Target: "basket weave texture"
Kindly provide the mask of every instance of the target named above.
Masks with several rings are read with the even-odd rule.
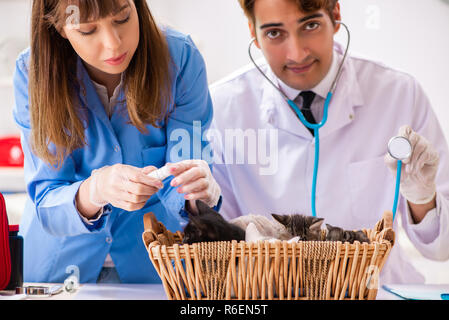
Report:
[[[370,238],[370,243],[347,243],[329,241],[300,241],[296,243],[289,243],[285,241],[248,243],[243,241],[195,243],[191,245],[182,244],[183,234],[179,231],[172,233],[156,219],[153,213],[147,213],[144,217],[145,230],[142,237],[150,258],[162,281],[168,299],[183,300],[199,300],[203,299],[218,300],[272,300],[277,299],[316,300],[331,299],[340,300],[347,299],[374,300],[377,294],[379,274],[383,267],[394,244],[395,234],[392,228],[392,212],[387,211],[373,229],[361,229]],[[322,231],[322,240],[326,233]]]

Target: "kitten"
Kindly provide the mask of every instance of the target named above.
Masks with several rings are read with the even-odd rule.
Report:
[[[272,242],[278,239],[275,239],[277,238],[267,236],[261,233],[253,222],[250,222],[247,227],[245,231],[245,241],[249,243],[249,242],[253,242],[256,243],[260,241],[267,241]]]
[[[272,243],[274,242],[282,240],[276,237],[270,237],[260,232],[257,227],[253,222],[250,222],[247,227],[245,233],[246,238],[245,239],[246,242],[251,242],[256,243],[260,241],[267,241]],[[301,238],[297,236],[298,237],[290,237],[287,242],[289,243],[298,242]]]
[[[360,230],[356,231],[348,231],[342,229],[342,228],[331,226],[333,225],[326,224],[328,231],[326,236],[326,240],[329,241],[338,241],[345,242],[354,243],[354,241],[358,241],[362,243],[365,242],[369,243],[370,242],[368,238],[363,231]]]
[[[270,219],[264,216],[258,215],[250,214],[248,215],[240,216],[229,221],[231,223],[238,226],[244,230],[247,230],[249,224],[253,223],[262,236],[269,238],[276,238],[280,240],[290,240],[294,235],[289,234],[285,227],[276,220]]]
[[[321,226],[324,220],[323,218],[317,218],[309,216],[305,216],[300,214],[286,215],[282,215],[272,214],[273,218],[285,226],[288,232],[295,236],[299,236],[302,241],[321,241]]]
[[[197,200],[196,203],[199,213],[198,215],[189,214],[189,223],[185,226],[184,231],[183,243],[188,244],[199,242],[227,241],[236,240],[238,241],[245,240],[245,231],[239,227],[229,223],[218,213],[201,201]]]

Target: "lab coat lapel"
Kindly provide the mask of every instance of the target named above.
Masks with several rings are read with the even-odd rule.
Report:
[[[282,95],[266,80],[262,79],[263,92],[262,97],[262,102],[261,106],[262,110],[262,120],[263,120],[269,123],[274,127],[299,137],[307,139],[312,139],[313,137],[309,131],[300,121],[295,113],[290,107]],[[271,70],[267,66],[267,75],[275,84],[277,80]]]
[[[344,64],[342,73],[329,107],[328,114],[328,121],[320,130],[320,137],[323,138],[332,133],[352,123],[355,119],[355,107],[363,106],[363,99],[360,88],[352,61],[349,58]]]

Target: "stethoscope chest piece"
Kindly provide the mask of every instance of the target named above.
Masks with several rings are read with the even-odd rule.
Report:
[[[389,141],[388,146],[388,151],[391,157],[397,160],[403,161],[408,159],[411,156],[412,152],[412,147],[410,142],[407,138],[400,136],[396,136],[398,137],[394,137]]]

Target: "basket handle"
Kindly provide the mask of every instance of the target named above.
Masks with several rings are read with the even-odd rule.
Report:
[[[178,231],[174,234],[165,228],[165,227],[162,223],[158,221],[154,213],[152,212],[144,214],[143,219],[144,227],[144,231],[142,235],[144,243],[148,247],[151,242],[157,242],[162,245],[166,245],[170,246],[181,241],[182,241],[182,234]]]
[[[374,229],[379,234],[380,238],[381,238],[388,241],[393,245],[394,245],[395,239],[395,233],[393,229],[393,212],[391,211],[385,211],[382,218],[376,225]]]
[[[383,222],[383,229],[387,229],[388,228],[392,229],[393,227],[393,212],[391,211],[385,211],[382,218],[381,222]]]
[[[156,240],[157,240],[157,234],[161,232],[158,221],[157,220],[153,212],[148,212],[150,213],[147,213],[143,216],[144,230],[142,237],[146,247],[152,242]]]
[[[153,212],[148,212],[150,213],[146,213],[143,217],[144,227],[145,231],[147,231],[149,230],[155,233],[156,234],[163,232],[162,231],[160,228],[159,223],[155,216]]]

